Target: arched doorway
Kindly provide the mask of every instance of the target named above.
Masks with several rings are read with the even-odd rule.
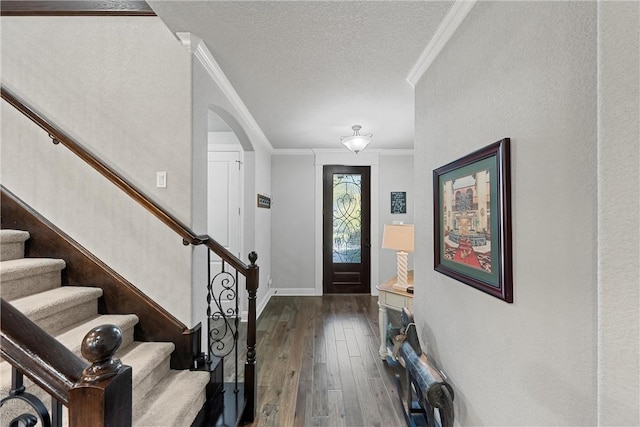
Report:
[[[243,240],[243,211],[242,207],[243,199],[243,168],[244,151],[239,139],[228,124],[216,113],[209,109],[207,119],[208,128],[207,137],[207,234],[236,256],[242,260]],[[222,303],[223,311],[236,306],[231,294],[213,290],[217,294],[221,295],[226,298]],[[222,270],[222,261],[216,257],[212,257],[210,261],[210,272],[218,272]],[[243,308],[241,303],[240,312]]]

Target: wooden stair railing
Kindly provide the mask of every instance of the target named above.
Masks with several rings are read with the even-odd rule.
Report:
[[[132,368],[120,364],[118,360],[112,358],[122,339],[120,331],[106,325],[95,328],[83,340],[83,355],[88,347],[98,348],[103,347],[95,343],[108,341],[113,344],[107,353],[101,353],[96,355],[103,363],[90,365],[78,357],[53,337],[44,331],[9,303],[1,298],[0,315],[1,330],[0,337],[2,357],[13,366],[12,396],[20,396],[24,391],[20,380],[15,382],[16,372],[25,375],[59,402],[69,408],[69,426],[131,426],[132,412]],[[52,416],[54,425],[61,425],[60,411],[52,401]],[[49,418],[44,406],[38,399],[30,395],[31,401],[39,403],[41,408],[39,415]],[[100,369],[104,365],[104,360],[111,362],[108,370]]]
[[[2,0],[0,3],[0,15],[3,16],[156,16],[156,14],[146,1],[142,0],[85,0],[81,1],[73,0]]]
[[[21,100],[4,86],[0,86],[1,98],[46,132],[55,144],[60,144],[64,146],[129,196],[140,205],[180,236],[184,245],[204,245],[245,278],[246,288],[248,295],[247,342],[247,354],[245,363],[244,386],[245,407],[242,418],[245,421],[253,422],[256,412],[257,373],[256,364],[256,325],[257,309],[256,300],[259,283],[259,268],[256,263],[257,255],[254,251],[249,254],[250,265],[247,265],[208,235],[198,235],[176,218],[156,203],[135,186],[102,161],[85,147],[74,140]]]

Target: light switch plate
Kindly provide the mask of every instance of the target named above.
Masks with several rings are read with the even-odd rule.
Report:
[[[163,171],[158,171],[157,173],[156,180],[156,184],[157,188],[166,188],[167,186],[167,173]]]

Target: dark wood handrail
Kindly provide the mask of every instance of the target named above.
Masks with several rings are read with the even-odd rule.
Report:
[[[86,148],[74,140],[61,130],[53,125],[40,114],[17,97],[3,86],[0,87],[1,97],[42,129],[47,132],[55,144],[62,144],[119,188],[180,236],[185,244],[200,245],[205,245],[226,262],[246,277],[250,269],[247,265],[208,235],[197,235],[184,224],[153,201],[135,186],[99,159]]]
[[[0,336],[2,356],[14,366],[19,367],[32,381],[45,390],[63,404],[68,405],[69,401],[69,392],[77,382],[81,380],[83,370],[89,365],[68,349],[53,337],[45,332],[9,303],[1,298],[0,314],[1,330]]]
[[[244,383],[244,390],[245,406],[242,417],[243,421],[252,422],[255,416],[257,407],[257,368],[256,345],[257,291],[259,284],[259,268],[256,264],[257,255],[254,251],[249,254],[250,265],[248,266],[225,248],[208,235],[197,235],[185,225],[172,215],[155,203],[141,191],[94,155],[87,149],[52,124],[41,115],[23,102],[2,85],[0,91],[2,98],[41,128],[46,131],[55,144],[62,144],[92,167],[180,236],[185,244],[204,245],[246,278],[246,287],[248,294],[247,356],[245,364]],[[73,418],[79,420],[82,418]]]
[[[23,0],[2,0],[0,6],[0,15],[5,16],[157,16],[151,8],[146,1],[140,0]]]

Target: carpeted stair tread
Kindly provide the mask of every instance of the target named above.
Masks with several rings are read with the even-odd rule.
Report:
[[[25,231],[4,229],[0,231],[0,261],[10,260],[22,258],[24,255],[24,242],[29,239],[30,235]]]
[[[66,264],[64,260],[48,258],[23,258],[19,259],[4,261],[0,262],[0,273],[3,282],[13,280],[34,276],[40,274],[56,271],[60,271],[65,268]]]
[[[0,290],[0,295],[7,301],[9,301],[29,295],[59,287],[61,283],[61,271],[66,265],[64,260],[44,258],[22,258],[18,259],[5,261],[0,262],[0,279],[2,283]]]
[[[167,427],[189,425],[190,421],[185,424],[185,420],[193,420],[206,400],[203,391],[209,381],[209,373],[201,371],[172,371],[140,402],[144,409],[144,413],[139,417],[134,416],[133,425],[137,427]]]
[[[48,333],[53,334],[65,328],[78,323],[97,314],[97,299],[102,296],[103,292],[101,288],[66,286],[12,300],[11,304]]]
[[[158,365],[165,359],[168,358],[175,348],[175,344],[168,342],[133,342],[132,344],[121,350],[116,353],[116,357],[120,359],[124,364],[133,367],[133,372],[132,387],[135,389],[155,368]]]
[[[24,242],[29,239],[30,235],[29,232],[21,230],[1,229],[0,232],[0,244],[9,243]]]
[[[151,342],[135,342],[115,355],[125,364],[132,367],[133,373],[132,383],[133,397],[133,417],[141,415],[141,403],[146,395],[155,388],[160,381],[170,372],[170,356],[175,347],[173,343]]]
[[[72,326],[60,332],[56,337],[64,346],[68,348],[77,355],[81,357],[80,349],[82,341],[87,333],[93,328],[101,325],[110,324],[116,325],[121,329],[123,336],[123,341],[121,347],[125,347],[133,342],[133,331],[134,327],[138,322],[138,317],[134,315],[98,315],[80,324]]]

